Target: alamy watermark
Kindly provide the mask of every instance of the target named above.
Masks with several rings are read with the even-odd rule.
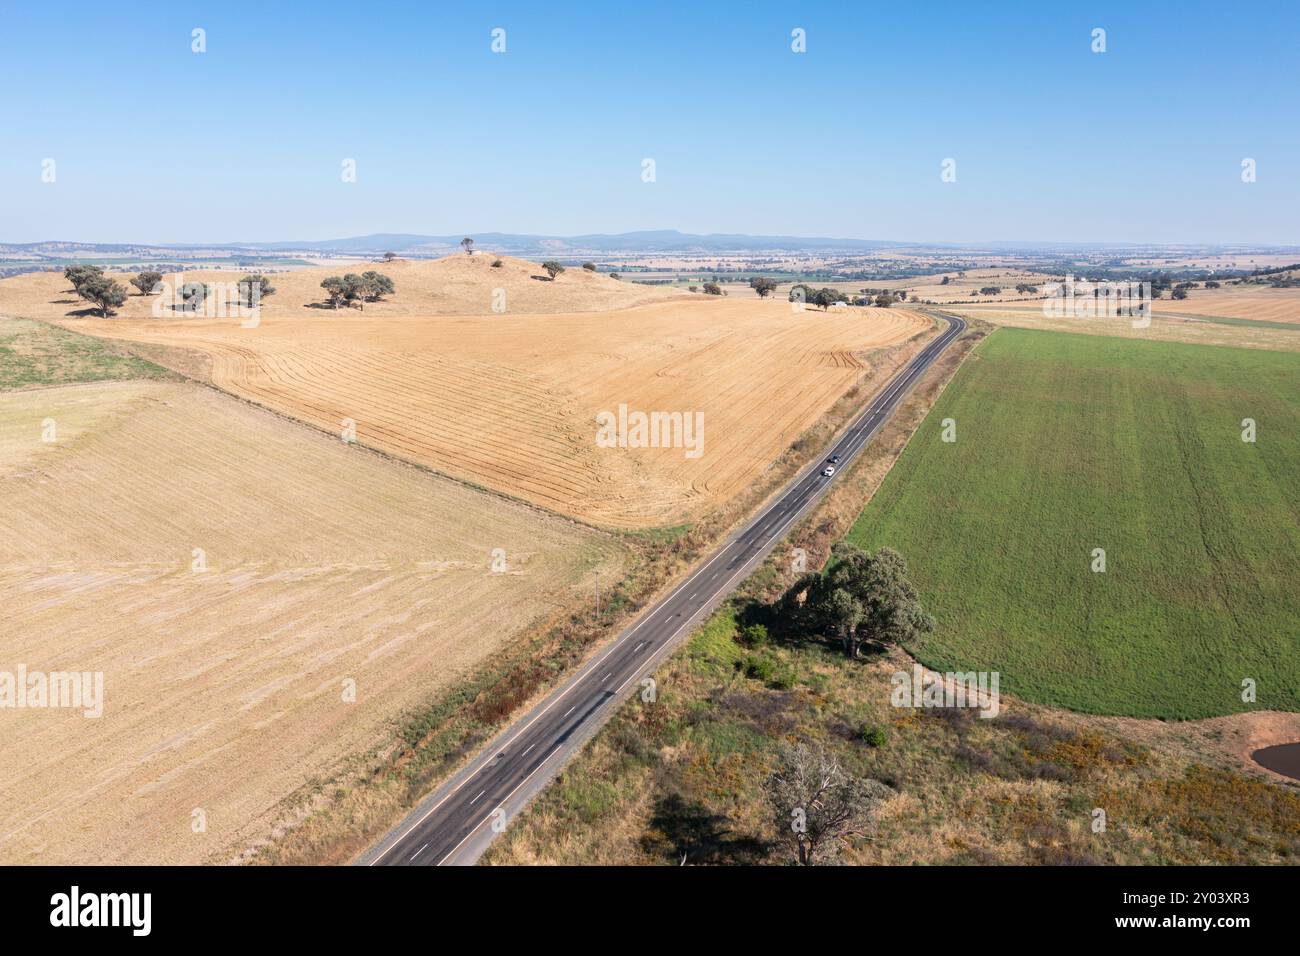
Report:
[[[165,318],[168,313],[208,318],[238,318],[242,328],[256,328],[261,322],[262,285],[260,281],[218,282],[183,282],[179,277],[175,285],[164,279],[152,288],[154,299],[151,305],[151,314],[156,318]]]
[[[698,459],[703,455],[704,432],[704,411],[689,412],[645,411],[630,410],[626,404],[619,404],[617,412],[601,411],[596,416],[597,425],[596,444],[602,448],[682,448],[686,459]]]
[[[1147,328],[1151,322],[1152,287],[1150,282],[1118,281],[1091,282],[1068,275],[1064,282],[1047,284],[1043,289],[1047,294],[1043,304],[1043,315],[1049,318],[1070,317],[1074,318],[1129,317],[1134,329]]]
[[[994,718],[1000,711],[999,672],[952,672],[948,673],[928,672],[919,664],[915,664],[911,672],[899,671],[891,675],[891,706],[903,708],[964,708],[978,710],[981,718]]]
[[[102,672],[29,671],[25,665],[19,665],[16,672],[0,671],[0,708],[30,709],[47,708],[82,709],[84,718],[93,719],[102,716],[104,676]]]

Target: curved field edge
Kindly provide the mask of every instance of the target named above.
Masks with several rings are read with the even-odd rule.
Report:
[[[1286,353],[1003,328],[983,343],[942,396],[849,536],[868,548],[891,545],[904,553],[938,628],[911,652],[937,670],[996,670],[1004,693],[1087,713],[1166,718],[1197,718],[1264,709],[1300,711],[1300,656],[1295,653],[1300,624],[1300,395],[1300,356]],[[1242,441],[1244,418],[1257,424],[1256,442]],[[1105,572],[1093,572],[1094,549],[1105,549]],[[942,441],[945,419],[955,422],[956,442]],[[1245,680],[1254,681],[1257,700],[1242,700]]]

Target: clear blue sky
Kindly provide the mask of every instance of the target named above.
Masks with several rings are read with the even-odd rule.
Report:
[[[954,242],[1010,240],[1300,243],[1300,3],[761,3],[493,4],[426,1],[417,3],[136,3],[9,3],[0,15],[0,77],[7,101],[0,130],[0,241],[70,240],[155,242],[320,239],[375,232],[447,233],[499,231],[566,234],[660,228]],[[940,163],[949,156],[957,161],[957,183],[941,183]],[[1092,28],[1107,30],[1107,53],[1090,52]],[[1258,182],[1241,183],[1242,158],[1257,160]],[[492,28],[506,29],[506,54],[489,51]],[[794,27],[807,30],[807,53],[790,52]],[[190,52],[194,27],[207,31],[207,53]],[[641,182],[641,160],[656,160],[657,183]],[[344,158],[357,161],[357,183],[340,181]],[[41,183],[41,163],[56,160],[56,183]]]

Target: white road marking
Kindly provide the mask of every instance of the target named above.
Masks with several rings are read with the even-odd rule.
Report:
[[[549,755],[518,785],[503,799],[496,809],[503,810],[505,805],[515,793],[529,781],[537,772],[541,770],[561,747],[558,743]],[[493,817],[494,810],[470,831],[437,865],[441,866],[449,858],[485,823]]]

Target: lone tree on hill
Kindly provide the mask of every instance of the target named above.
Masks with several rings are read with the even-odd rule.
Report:
[[[776,281],[766,277],[759,276],[751,279],[749,285],[758,294],[760,298],[764,298],[776,291],[777,285]]]
[[[711,281],[703,283],[703,292],[706,294],[720,296],[725,295],[725,293],[717,282]]]
[[[113,309],[120,307],[126,302],[128,293],[126,288],[119,283],[103,275],[89,277],[83,282],[78,291],[81,296],[96,305],[101,311],[104,318],[108,318],[112,313]]]
[[[542,267],[547,271],[553,281],[557,276],[565,271],[565,267],[555,260],[548,260],[542,263]]]
[[[382,258],[384,262],[391,262],[398,258],[397,254],[392,251],[387,251],[383,253]]]
[[[766,781],[765,791],[777,837],[794,850],[799,865],[814,865],[819,862],[834,862],[850,839],[871,832],[879,808],[893,793],[892,789],[877,780],[855,778],[843,769],[836,757],[819,747],[800,743],[782,746],[778,767]]]
[[[163,278],[162,273],[155,271],[145,271],[139,273],[136,277],[130,280],[131,285],[137,288],[142,296],[152,294],[156,286],[162,282]]]
[[[463,248],[467,255],[472,254],[474,240],[469,237],[465,237],[460,242],[460,246]]]

